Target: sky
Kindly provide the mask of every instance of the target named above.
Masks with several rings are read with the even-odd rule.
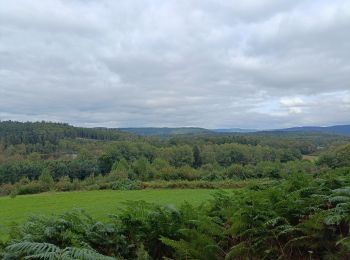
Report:
[[[192,126],[211,128],[228,128],[233,127],[263,129],[280,128],[292,126],[350,124],[350,1],[346,0],[309,0],[247,0],[241,1],[219,0],[147,0],[143,1],[129,0],[0,0],[0,120],[37,121],[58,121],[86,127],[104,126],[109,127],[124,127],[165,126],[169,127]]]

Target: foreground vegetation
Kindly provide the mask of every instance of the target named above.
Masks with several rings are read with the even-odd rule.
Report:
[[[153,190],[131,191],[86,191],[58,193],[45,193],[34,195],[27,195],[19,196],[14,199],[7,197],[0,198],[0,234],[4,235],[10,232],[10,227],[17,223],[23,223],[30,216],[34,214],[41,214],[46,215],[57,214],[61,214],[67,211],[75,208],[79,208],[84,210],[88,213],[100,220],[105,220],[109,214],[116,212],[118,207],[122,207],[124,202],[129,201],[136,201],[141,200],[152,203],[158,203],[162,205],[170,204],[179,206],[186,201],[194,205],[198,205],[210,198],[210,194],[212,194],[214,190],[197,189],[199,190],[187,189],[174,189],[170,190]]]
[[[12,231],[10,242],[3,246],[3,259],[11,259],[27,256],[34,259],[110,259],[106,257],[130,259],[161,259],[165,257],[176,259],[275,259],[279,258],[288,259],[346,259],[350,257],[350,237],[349,233],[350,215],[350,168],[342,168],[314,177],[300,173],[292,174],[276,186],[257,185],[232,193],[219,191],[207,203],[197,206],[185,203],[177,207],[141,202],[133,202],[116,212],[103,222],[99,221],[80,211],[72,211],[56,216],[34,216],[29,221]]]

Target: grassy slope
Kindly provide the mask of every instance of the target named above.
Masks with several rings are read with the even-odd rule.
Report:
[[[4,197],[0,198],[0,238],[5,236],[8,231],[7,228],[13,223],[22,223],[26,218],[32,214],[59,214],[74,208],[80,208],[85,210],[93,216],[101,220],[106,219],[108,215],[117,212],[118,207],[122,206],[122,203],[128,200],[144,200],[148,202],[152,202],[162,204],[170,204],[179,205],[185,201],[198,205],[208,199],[214,191],[202,189],[173,189],[169,190],[150,190],[128,191],[85,191],[75,192],[53,193],[47,193],[32,195],[17,196],[16,198]]]

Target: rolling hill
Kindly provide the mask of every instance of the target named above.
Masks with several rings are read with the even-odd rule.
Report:
[[[180,127],[176,128],[160,127],[161,128],[155,127],[142,127],[138,128],[118,128],[117,130],[130,133],[146,136],[164,136],[175,135],[202,134],[206,134],[215,133],[210,130],[204,128],[190,127]]]
[[[336,125],[334,126],[323,127],[317,126],[313,126],[295,127],[282,129],[276,130],[272,130],[274,131],[293,132],[318,132],[332,134],[343,135],[350,136],[350,125]]]

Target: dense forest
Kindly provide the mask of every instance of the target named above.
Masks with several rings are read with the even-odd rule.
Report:
[[[98,190],[107,189],[122,190],[162,188],[221,188],[226,190],[217,191],[211,200],[200,206],[194,206],[187,203],[178,208],[142,202],[133,203],[110,216],[109,220],[102,222],[79,210],[71,211],[59,216],[34,216],[25,223],[14,227],[9,239],[0,246],[0,253],[4,259],[93,259],[197,259],[350,259],[350,137],[317,132],[233,133],[215,133],[181,134],[158,137],[152,136],[141,136],[114,129],[73,127],[67,124],[40,122],[36,123],[0,122],[0,194],[14,198],[19,195],[53,191]]]
[[[94,129],[73,127],[66,124],[50,123],[34,123],[0,122],[0,193],[13,195],[43,192],[52,189],[61,190],[84,189],[109,189],[127,187],[141,188],[144,182],[156,181],[213,181],[258,178],[268,178],[279,179],[289,172],[294,170],[310,172],[322,172],[324,167],[303,159],[304,155],[318,154],[330,147],[339,147],[348,141],[346,137],[315,133],[316,134],[257,134],[235,135],[225,134],[177,135],[166,138],[148,137],[142,137],[110,129]],[[47,184],[49,178],[50,186],[39,183],[43,178]],[[328,166],[333,167],[333,163],[329,161]]]

